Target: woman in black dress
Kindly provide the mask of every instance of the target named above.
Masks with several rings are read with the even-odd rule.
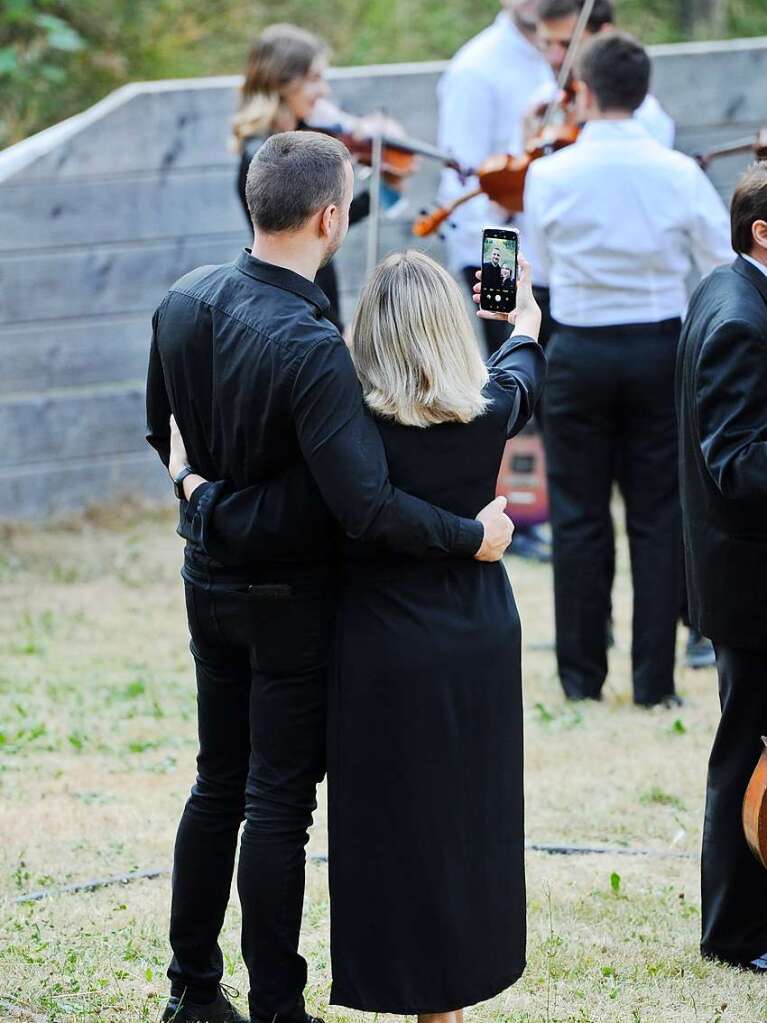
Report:
[[[274,133],[306,128],[318,105],[326,102],[330,91],[325,75],[327,67],[327,46],[316,36],[294,25],[276,24],[264,30],[253,43],[249,53],[240,95],[240,108],[233,121],[234,146],[239,155],[236,185],[249,230],[252,226],[245,196],[245,186],[250,163],[266,139]],[[326,294],[331,304],[329,318],[342,330],[338,281],[335,268],[331,260],[317,272],[316,283]],[[356,223],[368,216],[370,209],[370,194],[364,190],[352,200],[349,216],[350,225]]]
[[[343,588],[331,682],[328,754],[332,1002],[361,1010],[417,1015],[429,1023],[460,1023],[463,1007],[494,996],[516,981],[525,967],[525,905],[520,621],[504,565],[467,559],[411,560],[366,543],[345,540]],[[422,253],[409,252],[384,259],[364,291],[351,331],[351,349],[364,394],[382,433],[393,484],[446,509],[469,518],[493,498],[504,445],[530,419],[543,385],[545,361],[537,340],[541,314],[532,295],[529,266],[521,259],[515,332],[484,367],[458,286],[446,271]]]

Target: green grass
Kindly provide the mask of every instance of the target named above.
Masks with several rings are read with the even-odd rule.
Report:
[[[2,1003],[18,1007],[22,1019],[75,1023],[156,1021],[167,991],[168,876],[88,893],[59,895],[26,906],[13,901],[19,894],[131,871],[169,866],[176,823],[194,775],[195,699],[179,571],[180,547],[171,516],[133,508],[88,516],[65,527],[4,529],[0,536],[5,568],[0,587],[0,1017],[8,1019]],[[767,994],[761,979],[701,961],[697,950],[700,922],[698,864],[706,759],[718,715],[714,672],[678,672],[678,682],[687,704],[675,712],[635,710],[629,700],[629,594],[625,546],[621,540],[615,607],[617,641],[604,703],[573,708],[562,699],[548,642],[552,634],[550,571],[544,566],[508,561],[524,625],[527,838],[542,843],[616,846],[686,854],[689,859],[600,855],[562,857],[528,853],[528,970],[514,989],[468,1012],[469,1023],[753,1023],[767,1017]],[[362,1023],[362,1014],[326,1006],[329,988],[328,905],[325,865],[309,863],[302,948],[309,962],[308,1004],[332,1023]],[[239,952],[239,906],[234,896],[222,934],[226,982],[247,990]],[[327,851],[323,800],[310,839],[311,852]]]

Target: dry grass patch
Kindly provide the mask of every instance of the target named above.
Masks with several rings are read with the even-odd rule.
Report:
[[[2,529],[0,551],[0,1019],[40,1017],[65,1023],[96,1020],[124,1023],[157,1019],[166,995],[168,877],[21,905],[13,900],[23,892],[168,864],[177,820],[194,773],[195,699],[178,569],[181,551],[170,514],[129,506],[103,510],[56,527]],[[631,707],[628,658],[630,597],[622,545],[616,593],[616,642],[604,704],[567,705],[555,678],[550,570],[511,559],[508,564],[524,624],[528,839],[538,842],[642,848],[684,856],[671,858],[598,855],[559,857],[529,853],[529,968],[520,983],[503,996],[468,1011],[468,1023],[672,1023],[756,1023],[767,1018],[767,997],[761,979],[700,961],[697,951],[699,924],[698,854],[707,753],[717,718],[715,675],[678,670],[678,684],[687,704],[679,710],[645,712]],[[361,1014],[326,1007],[329,986],[328,907],[324,865],[312,863],[309,867],[303,945],[310,964],[309,1004],[331,1021],[361,1020]],[[228,983],[247,989],[238,949],[239,906],[234,898],[222,938]],[[322,806],[310,839],[313,852],[327,849]]]

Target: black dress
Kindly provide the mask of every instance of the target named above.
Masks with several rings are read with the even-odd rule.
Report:
[[[463,559],[415,561],[349,541],[331,687],[328,758],[332,973],[331,1002],[361,1010],[407,1014],[448,1011],[491,998],[517,980],[525,966],[525,909],[520,621],[504,566]],[[393,484],[460,515],[472,516],[493,498],[505,440],[520,430],[530,416],[543,381],[543,357],[537,344],[503,345],[485,392],[493,402],[486,414],[469,424],[446,424],[420,429],[379,420]]]

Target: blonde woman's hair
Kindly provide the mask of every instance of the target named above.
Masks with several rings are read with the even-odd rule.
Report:
[[[285,87],[295,80],[308,74],[314,61],[327,53],[327,47],[318,37],[292,24],[275,24],[264,30],[253,43],[248,57],[243,84],[240,91],[240,108],[232,123],[235,150],[241,151],[245,140],[253,135],[268,134],[275,130],[283,102],[282,95]]]
[[[351,328],[350,350],[367,404],[374,413],[407,426],[425,427],[442,422],[470,422],[486,410],[488,403],[482,392],[488,379],[462,295],[454,279],[435,261],[421,252],[409,250],[391,255],[379,264],[361,296]]]

